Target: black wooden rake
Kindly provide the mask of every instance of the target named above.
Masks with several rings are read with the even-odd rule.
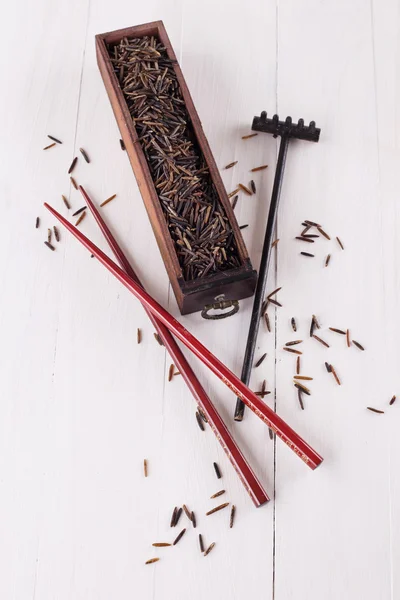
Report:
[[[253,119],[252,130],[272,134],[274,138],[280,136],[281,140],[273,187],[263,247],[256,288],[248,336],[241,376],[241,381],[248,385],[250,378],[262,309],[263,301],[266,290],[267,277],[271,251],[272,237],[274,233],[276,218],[283,178],[286,159],[289,143],[292,138],[315,142],[319,142],[320,131],[312,120],[308,126],[304,126],[304,120],[300,118],[297,124],[292,123],[291,117],[287,117],[285,121],[279,121],[278,115],[274,115],[272,119],[267,118],[267,114],[264,110],[260,116]],[[236,421],[242,421],[245,407],[244,403],[238,397],[236,405],[234,417]]]

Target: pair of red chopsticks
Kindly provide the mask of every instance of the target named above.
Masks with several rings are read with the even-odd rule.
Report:
[[[181,341],[229,387],[263,421],[311,468],[315,469],[324,459],[315,451],[271,409],[266,405],[232,372],[156,301],[142,287],[133,269],[84,189],[80,186],[81,191],[87,202],[109,245],[122,268],[117,265],[73,225],[45,202],[45,207],[128,289],[140,300],[169,352],[175,364],[179,369],[194,397],[208,418],[213,430],[257,507],[266,502],[269,498],[229,433],[223,421],[203,389],[172,336],[172,332]]]

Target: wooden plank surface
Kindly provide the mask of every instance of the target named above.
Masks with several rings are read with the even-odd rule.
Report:
[[[398,389],[399,210],[397,100],[399,84],[398,52],[399,18],[397,2],[340,2],[204,1],[152,0],[148,3],[96,0],[52,2],[41,0],[33,4],[23,1],[5,6],[1,68],[6,85],[0,100],[2,118],[0,189],[3,215],[0,242],[0,326],[2,349],[0,364],[0,524],[0,598],[18,600],[201,599],[393,600],[400,596],[400,582],[396,567],[400,557],[399,407],[387,405]],[[117,192],[117,198],[101,210],[151,293],[236,372],[240,373],[252,301],[242,301],[238,316],[218,323],[205,323],[198,314],[180,317],[129,162],[120,148],[118,130],[95,61],[94,34],[163,18],[219,168],[236,159],[236,168],[221,173],[228,192],[251,179],[250,168],[269,163],[268,170],[255,174],[257,196],[240,198],[236,210],[254,267],[258,267],[278,145],[269,135],[242,141],[260,110],[316,121],[322,129],[320,144],[293,143],[289,151],[278,224],[279,245],[271,268],[268,289],[283,286],[279,296],[284,308],[270,310],[273,333],[261,326],[256,356],[268,352],[267,360],[254,372],[250,387],[257,389],[265,377],[273,393],[265,399],[326,458],[317,472],[311,472],[279,441],[271,441],[264,425],[247,410],[244,423],[233,423],[234,396],[191,358],[198,375],[273,500],[256,511],[211,431],[199,432],[194,416],[194,402],[179,376],[168,384],[169,357],[154,340],[152,328],[139,304],[63,230],[54,254],[42,244],[53,222],[41,207],[46,200],[67,215],[60,196],[65,193],[75,210],[84,204],[66,172],[81,145],[92,158],[88,166],[80,157],[74,175],[98,203]],[[297,317],[303,374],[314,377],[301,412],[292,383],[295,360],[281,349],[292,337],[290,317]],[[168,528],[172,508],[185,502],[197,513],[197,530],[189,527],[178,546],[154,552],[152,541],[171,541],[179,531]],[[301,257],[302,243],[294,240],[305,218],[322,223],[333,240],[319,239],[312,245],[315,258]],[[226,510],[206,518],[211,494],[222,488],[237,507],[236,527],[230,531]],[[330,326],[349,329],[367,351],[347,348],[343,337],[327,330]],[[326,349],[307,334],[312,313],[321,320],[320,336],[331,345]],[[80,228],[102,248],[107,248],[89,215]],[[199,553],[197,533],[217,545],[206,559]],[[339,387],[324,368],[325,359],[335,365],[343,384]],[[48,133],[61,137],[63,144],[44,152]],[[219,463],[224,478],[216,480],[212,462]],[[366,411],[367,405],[386,410],[383,416]],[[149,459],[149,478],[143,478],[143,458]],[[137,326],[144,332],[141,346],[136,345]],[[156,565],[143,565],[152,556],[162,557]],[[327,253],[333,255],[328,269],[323,266]],[[344,241],[344,252],[334,240],[337,235]]]

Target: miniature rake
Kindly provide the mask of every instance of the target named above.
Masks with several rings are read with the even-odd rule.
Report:
[[[267,118],[267,114],[264,110],[259,117],[254,117],[252,127],[254,131],[272,134],[274,138],[280,136],[281,140],[272,193],[266,229],[253,306],[247,342],[241,376],[241,381],[248,385],[250,378],[262,309],[263,301],[266,290],[267,277],[271,252],[272,237],[275,229],[276,218],[282,185],[286,159],[290,139],[296,139],[314,142],[318,142],[321,130],[315,126],[315,122],[311,121],[309,125],[305,127],[303,119],[299,119],[297,124],[292,122],[290,115],[285,121],[279,121],[279,117],[275,114],[272,118]],[[237,398],[234,417],[236,421],[242,421],[245,405],[241,399]]]

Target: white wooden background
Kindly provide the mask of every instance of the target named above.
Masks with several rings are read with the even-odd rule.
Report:
[[[387,406],[392,395],[399,393],[399,180],[399,4],[393,1],[204,0],[115,0],[27,1],[2,4],[1,98],[0,377],[0,598],[6,600],[214,599],[233,600],[387,600],[400,598],[400,406]],[[236,211],[254,265],[258,267],[278,144],[264,134],[245,142],[253,116],[264,110],[316,122],[322,129],[320,144],[297,143],[290,147],[278,223],[279,250],[268,288],[282,286],[273,334],[260,333],[257,354],[268,351],[267,361],[253,374],[252,387],[257,388],[264,377],[276,392],[276,409],[325,457],[325,463],[313,473],[280,442],[270,442],[266,427],[248,411],[242,424],[232,423],[235,397],[193,361],[197,372],[273,500],[267,506],[255,510],[210,429],[201,434],[194,419],[194,402],[180,377],[167,384],[169,357],[153,340],[153,330],[139,304],[66,231],[53,254],[43,244],[47,227],[55,223],[41,206],[46,200],[65,214],[60,195],[64,193],[76,210],[84,202],[68,181],[67,168],[81,145],[93,159],[89,166],[80,159],[74,176],[99,202],[115,192],[119,197],[102,210],[151,293],[239,375],[252,303],[244,300],[236,318],[208,325],[197,314],[180,318],[127,156],[119,150],[119,133],[95,62],[94,34],[163,18],[219,166],[238,159],[236,168],[222,173],[228,191],[250,179],[249,168],[268,162],[271,168],[256,175],[257,196],[240,198]],[[304,413],[299,409],[291,381],[295,359],[280,349],[292,336],[289,317],[296,316],[304,348],[303,372],[314,377]],[[344,241],[345,251],[323,238],[315,246],[316,259],[301,258],[299,242],[293,241],[303,219],[316,220]],[[155,553],[151,542],[171,540],[178,532],[169,528],[171,509],[185,502],[197,513],[198,530],[189,530],[178,546]],[[228,512],[204,517],[212,502],[208,497],[223,485],[238,511],[234,530],[227,527]],[[328,350],[306,337],[312,312],[323,324],[321,335],[332,344]],[[364,354],[327,330],[329,326],[347,328],[366,348]],[[87,215],[81,229],[104,249],[105,245],[92,218]],[[200,555],[197,540],[197,532],[217,546],[206,559]],[[324,360],[332,361],[344,383],[340,388],[324,370]],[[43,153],[47,133],[61,137],[63,145]],[[215,479],[211,462],[218,461],[223,472],[222,484]],[[142,458],[149,460],[149,478],[143,479]],[[387,411],[382,416],[366,411],[368,404]],[[143,344],[136,345],[136,327],[143,328]],[[144,561],[157,554],[163,560],[147,567]],[[329,268],[322,268],[327,252],[333,254]],[[41,216],[41,229],[35,230],[35,216]]]

